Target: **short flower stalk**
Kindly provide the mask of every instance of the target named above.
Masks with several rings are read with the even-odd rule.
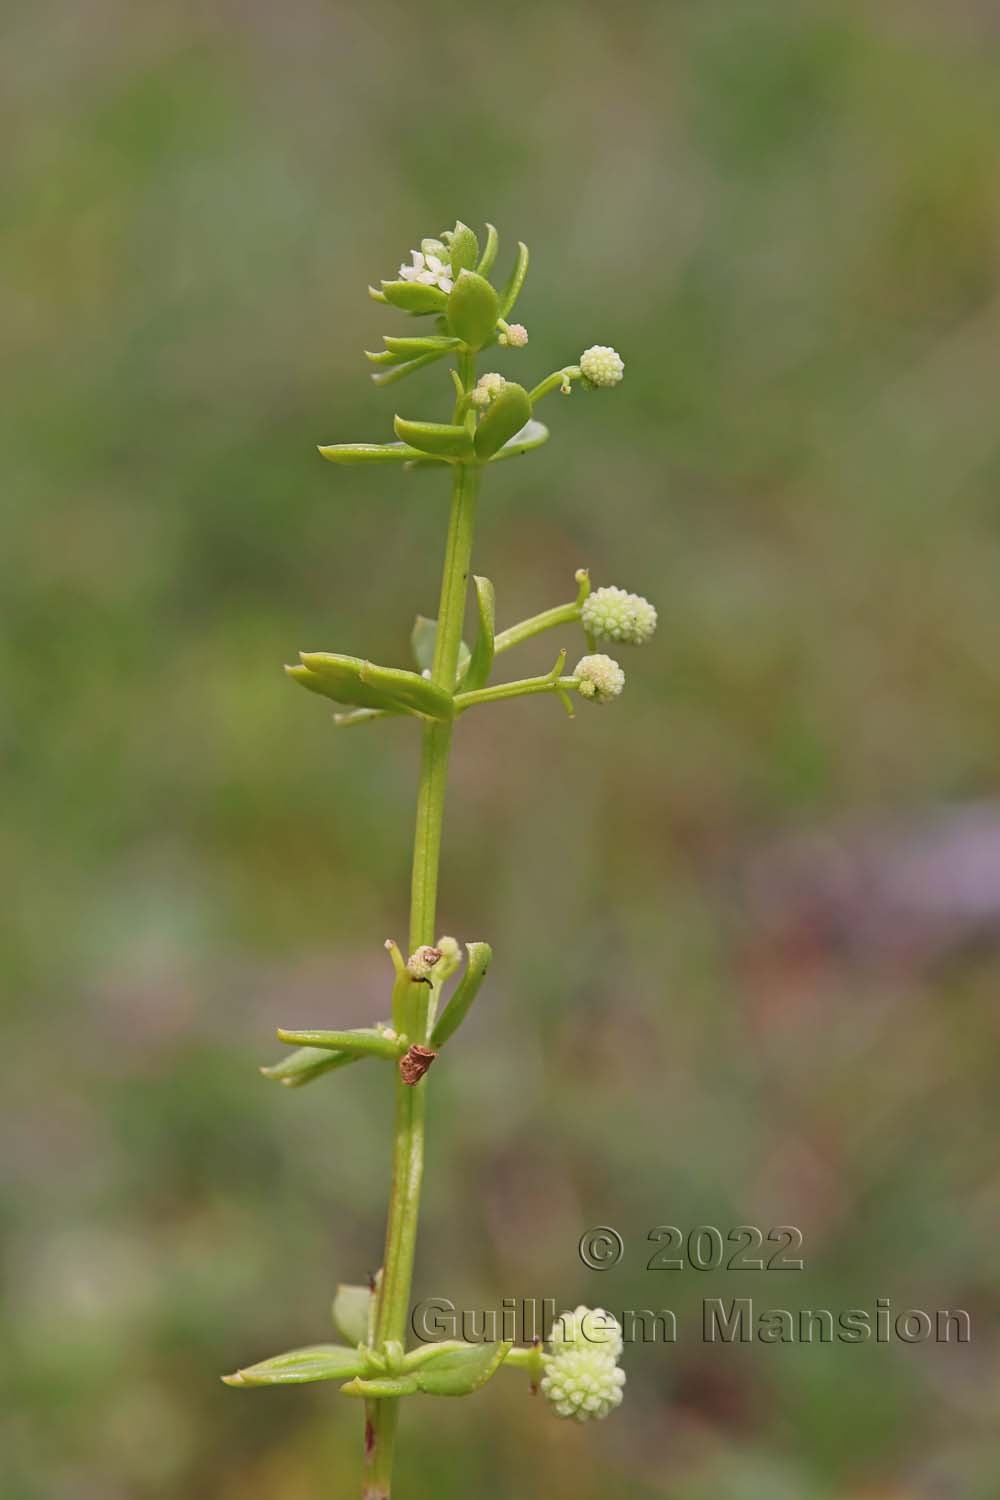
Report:
[[[453,399],[449,421],[395,416],[392,441],[321,446],[322,457],[340,466],[397,465],[422,484],[424,472],[450,472],[451,502],[438,611],[434,619],[418,616],[411,635],[412,667],[385,666],[342,652],[306,651],[286,671],[295,682],[338,706],[333,722],[342,728],[390,719],[413,719],[420,728],[421,750],[411,874],[407,949],[387,941],[390,978],[387,1017],[354,1030],[281,1028],[276,1035],[291,1051],[261,1073],[293,1089],[348,1066],[390,1064],[395,1071],[395,1117],[392,1176],[382,1268],[369,1284],[340,1285],[332,1309],[340,1343],[318,1343],[261,1361],[225,1378],[236,1388],[336,1380],[342,1393],[364,1402],[365,1500],[389,1500],[398,1424],[404,1397],[472,1395],[504,1368],[523,1373],[556,1415],[582,1422],[606,1417],[622,1399],[621,1334],[610,1315],[581,1307],[555,1321],[548,1348],[455,1342],[406,1347],[424,1160],[427,1089],[482,989],[493,957],[490,945],[437,933],[437,898],[447,781],[456,723],[468,711],[522,697],[555,696],[572,717],[577,701],[609,705],[624,691],[626,673],[601,644],[629,648],[647,643],[656,627],[656,610],[643,597],[612,586],[593,590],[586,569],[576,572],[576,597],[498,631],[494,585],[471,571],[476,510],[486,469],[539,447],[550,434],[533,413],[537,402],[552,391],[613,389],[623,378],[624,362],[609,346],[596,345],[531,389],[496,369],[477,376],[476,361],[486,351],[518,357],[529,341],[525,325],[509,321],[528,272],[528,249],[519,244],[509,276],[501,286],[490,279],[500,243],[491,225],[482,240],[462,222],[438,237],[425,238],[400,266],[397,277],[369,290],[374,300],[415,319],[432,319],[419,333],[384,335],[382,350],[368,353],[377,386],[396,383],[432,364],[448,360]],[[558,638],[556,664],[544,675],[496,681],[498,658],[538,634],[580,628],[588,649],[567,673],[567,647]],[[463,637],[471,575],[475,630],[469,646]]]

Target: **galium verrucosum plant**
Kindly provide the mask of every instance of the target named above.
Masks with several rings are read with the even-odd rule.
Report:
[[[520,243],[512,274],[501,290],[489,281],[499,242],[491,225],[482,248],[473,230],[460,222],[439,239],[424,239],[395,278],[369,290],[374,300],[417,318],[434,318],[433,331],[384,337],[384,350],[370,354],[376,385],[390,385],[431,364],[449,360],[454,399],[450,422],[394,418],[395,442],[321,446],[321,455],[340,465],[389,464],[450,474],[452,498],[437,619],[418,616],[411,637],[415,670],[377,665],[356,655],[307,651],[287,673],[304,687],[339,704],[334,723],[350,727],[388,716],[415,718],[420,727],[422,747],[412,864],[409,938],[406,953],[386,942],[393,970],[389,1018],[357,1030],[278,1030],[279,1039],[295,1049],[263,1074],[293,1088],[360,1061],[396,1068],[393,1172],[382,1270],[366,1285],[340,1285],[333,1304],[333,1320],[344,1342],[296,1349],[224,1377],[238,1388],[338,1379],[342,1392],[365,1401],[365,1497],[380,1500],[390,1495],[396,1428],[402,1398],[418,1394],[453,1396],[472,1394],[502,1366],[524,1370],[558,1415],[580,1421],[604,1417],[622,1401],[621,1332],[609,1314],[580,1307],[556,1320],[548,1348],[449,1341],[406,1349],[422,1171],[428,1070],[459,1029],[478,993],[492,958],[489,944],[436,936],[436,901],[447,771],[456,722],[469,710],[533,693],[555,695],[573,717],[573,698],[604,704],[620,696],[626,677],[617,661],[597,649],[601,642],[641,646],[656,629],[656,611],[646,599],[617,587],[592,589],[587,571],[577,571],[575,598],[497,632],[493,584],[474,576],[476,632],[470,648],[462,640],[478,490],[486,468],[539,447],[549,436],[533,411],[549,392],[610,389],[621,381],[625,366],[614,349],[598,344],[530,389],[494,370],[477,376],[477,357],[487,350],[521,351],[529,341],[524,325],[508,321],[528,271],[528,249]],[[493,682],[498,658],[532,636],[579,622],[589,649],[568,673],[565,649],[545,675]],[[465,966],[442,1010],[447,986],[461,969]]]

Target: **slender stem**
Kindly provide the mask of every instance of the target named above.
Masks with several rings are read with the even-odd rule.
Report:
[[[563,692],[576,690],[579,681],[575,676],[539,677],[494,685],[486,688],[457,695],[455,701],[456,711],[461,712],[473,706],[529,695],[550,692]]]
[[[533,406],[546,395],[557,388],[568,393],[570,382],[581,378],[581,371],[579,365],[566,367],[551,374],[538,384],[529,394],[529,398]]]
[[[424,1132],[427,1078],[412,1086],[397,1078],[393,1174],[376,1332],[377,1346],[391,1339],[406,1344],[424,1157]],[[424,727],[414,843],[411,887],[410,950],[434,942],[436,904],[447,775],[453,724],[428,721]],[[476,466],[453,465],[453,490],[431,679],[451,693],[455,685],[470,568],[478,481]],[[389,1500],[399,1400],[383,1399],[366,1405],[366,1500]],[[413,1014],[408,1017],[407,1033],[415,1042],[426,1042],[430,987],[414,984]],[[468,392],[474,380],[474,357],[463,355],[459,361],[463,392]]]
[[[581,615],[581,607],[578,601],[557,606],[525,620],[496,635],[494,645],[495,653],[501,653],[546,630],[578,621]]]

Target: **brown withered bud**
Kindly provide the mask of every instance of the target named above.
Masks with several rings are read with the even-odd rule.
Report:
[[[432,1049],[414,1043],[399,1061],[399,1069],[402,1080],[408,1085],[412,1086],[418,1083],[428,1070],[438,1054]]]
[[[429,982],[429,977],[432,970],[442,957],[442,951],[435,947],[427,945],[417,948],[407,961],[406,966],[407,971],[412,979],[419,982]]]

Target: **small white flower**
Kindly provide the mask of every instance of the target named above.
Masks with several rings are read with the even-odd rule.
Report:
[[[524,348],[528,342],[528,332],[525,326],[521,324],[509,324],[505,332],[501,333],[498,340],[500,344],[513,348]]]
[[[507,382],[503,376],[496,372],[487,372],[480,377],[475,390],[484,392],[488,400],[494,400],[504,388]]]
[[[591,346],[581,355],[579,363],[582,374],[592,385],[600,387],[612,387],[622,380],[624,372],[624,363],[618,353],[611,346]]]
[[[569,1348],[545,1358],[545,1371],[539,1384],[543,1394],[558,1416],[582,1422],[606,1418],[621,1402],[626,1377],[613,1358],[593,1348]]]
[[[450,265],[437,254],[411,250],[412,265],[402,264],[399,269],[399,279],[437,287],[443,292],[450,293],[454,284]]]
[[[587,655],[578,662],[573,674],[578,680],[578,690],[581,696],[602,703],[609,702],[620,695],[625,684],[625,674],[619,664],[606,654]]]
[[[582,606],[581,622],[588,635],[638,645],[646,644],[656,630],[657,616],[656,608],[641,596],[629,593],[618,587],[611,586],[597,589],[587,597]]]

